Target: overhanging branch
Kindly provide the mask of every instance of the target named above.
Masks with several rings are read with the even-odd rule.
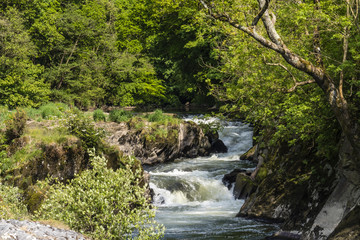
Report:
[[[312,79],[306,81],[298,82],[294,75],[292,73],[287,67],[280,63],[267,63],[264,58],[264,60],[265,64],[271,66],[278,66],[282,68],[288,72],[291,76],[293,80],[294,84],[294,86],[287,90],[285,91],[289,93],[290,93],[295,91],[298,86],[301,86],[313,83],[315,83],[315,81],[316,80]]]
[[[264,5],[258,14],[254,19],[251,25],[254,26],[256,26],[259,21],[264,14],[265,12],[268,8],[270,0],[265,0],[265,4]]]

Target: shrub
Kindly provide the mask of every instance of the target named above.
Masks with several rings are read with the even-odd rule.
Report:
[[[48,103],[48,104],[41,106],[39,109],[41,113],[42,118],[45,119],[51,119],[51,117],[56,117],[58,118],[62,116],[62,114],[58,107],[55,103]]]
[[[19,138],[24,132],[27,119],[27,116],[25,112],[21,110],[18,109],[14,114],[12,114],[11,118],[5,121],[6,128],[5,131],[5,136],[8,143],[9,143],[14,139]]]
[[[106,121],[106,117],[104,113],[101,109],[98,109],[94,111],[93,114],[93,118],[95,122],[100,121]]]
[[[20,219],[25,217],[28,215],[26,206],[21,202],[22,196],[21,192],[17,187],[13,187],[5,185],[4,185],[0,182],[0,219]]]
[[[170,118],[170,116],[165,115],[162,110],[157,109],[154,113],[148,115],[147,118],[150,122],[163,122],[165,120]]]
[[[158,239],[162,237],[163,233],[163,227],[159,226],[154,220],[155,213],[145,196],[145,187],[141,187],[142,173],[142,169],[138,167],[134,170],[135,159],[130,157],[126,166],[115,171],[106,167],[107,163],[106,158],[95,156],[91,153],[92,159],[90,159],[93,169],[84,171],[67,185],[60,183],[53,185],[48,192],[48,197],[41,206],[37,214],[38,217],[46,219],[53,219],[65,222],[72,228],[76,230],[89,235],[95,239]]]
[[[28,108],[24,108],[24,110],[26,113],[29,119],[41,119],[42,117],[41,111],[39,109],[30,107],[26,107]]]
[[[110,121],[117,122],[117,123],[129,121],[133,116],[133,114],[131,112],[122,110],[114,110],[110,112],[109,117]]]
[[[90,118],[84,116],[84,114],[79,111],[74,110],[70,112],[69,112],[64,122],[64,126],[69,133],[79,137],[83,144],[85,148],[94,148],[98,149],[98,146],[102,143],[102,139],[105,135],[105,133],[103,129],[97,129],[94,125]]]
[[[9,115],[9,111],[7,107],[5,106],[1,106],[0,104],[0,126],[8,119]]]

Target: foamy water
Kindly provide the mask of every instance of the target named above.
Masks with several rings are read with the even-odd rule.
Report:
[[[193,159],[184,159],[168,164],[164,164],[148,168],[151,178],[150,187],[155,191],[154,202],[157,208],[156,220],[166,226],[165,239],[262,239],[277,230],[277,226],[261,223],[251,220],[235,217],[244,201],[234,199],[232,193],[223,185],[222,181],[223,175],[230,172],[236,168],[251,169],[255,166],[247,161],[240,161],[238,157],[252,146],[252,130],[249,125],[239,122],[225,122],[223,130],[220,133],[220,137],[228,148],[228,153],[219,154],[215,154],[208,157],[201,157]],[[190,117],[186,120],[193,120],[197,122],[204,120],[196,119]],[[217,118],[210,118],[205,121],[217,121]]]

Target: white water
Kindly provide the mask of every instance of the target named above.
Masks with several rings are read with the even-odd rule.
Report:
[[[221,180],[223,176],[236,168],[251,169],[255,166],[247,161],[240,161],[238,157],[252,146],[252,130],[249,125],[239,122],[227,122],[220,133],[220,137],[229,149],[227,153],[192,159],[182,159],[169,164],[165,164],[148,168],[151,176],[150,186],[155,192],[154,202],[157,208],[156,220],[166,226],[165,239],[263,239],[277,229],[277,226],[257,222],[250,220],[235,217],[244,201],[234,199],[232,193],[223,184]],[[207,121],[213,121],[216,119],[211,119]]]

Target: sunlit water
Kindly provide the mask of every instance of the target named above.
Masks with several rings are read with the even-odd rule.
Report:
[[[223,129],[220,133],[220,137],[229,149],[227,153],[192,159],[180,159],[172,163],[146,168],[150,172],[151,178],[150,187],[154,189],[155,195],[154,200],[157,210],[156,220],[166,226],[165,239],[246,239],[257,240],[263,239],[277,230],[277,226],[269,224],[262,223],[247,219],[235,217],[244,201],[242,200],[235,200],[232,195],[232,191],[229,191],[222,183],[222,177],[236,168],[249,169],[256,167],[251,163],[247,161],[240,161],[238,157],[252,146],[252,130],[249,125],[239,122],[226,122]]]

